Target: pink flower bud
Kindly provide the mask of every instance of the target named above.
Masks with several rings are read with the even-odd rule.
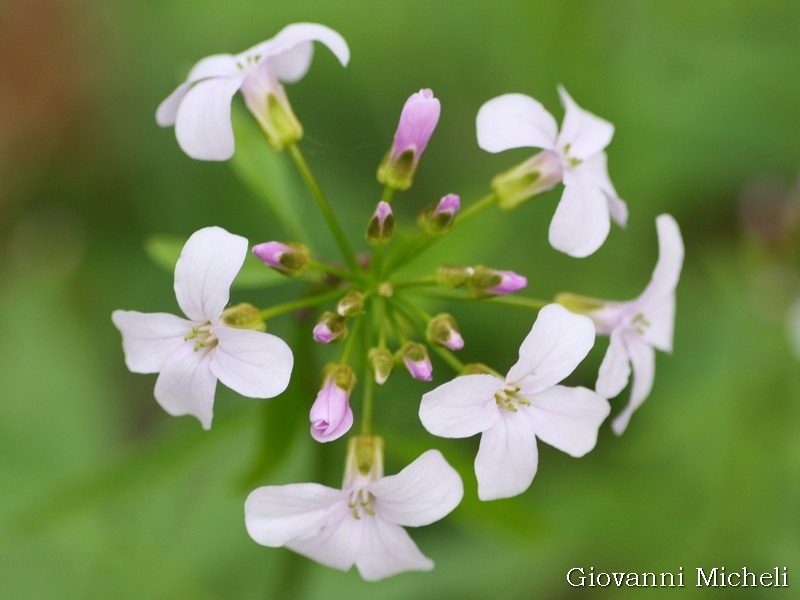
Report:
[[[468,285],[472,294],[478,297],[492,295],[507,295],[518,291],[527,286],[527,278],[512,271],[497,270],[480,265],[474,268],[473,273],[468,281]]]
[[[437,205],[426,208],[419,216],[417,221],[420,228],[428,234],[437,235],[443,234],[451,228],[460,209],[460,199],[458,195],[454,194],[448,194],[441,199]]]
[[[369,243],[373,245],[384,244],[389,242],[393,236],[395,228],[395,220],[391,206],[386,202],[380,201],[377,206],[375,211],[368,224],[366,232],[366,238]]]
[[[411,186],[419,161],[438,123],[441,108],[439,100],[434,97],[432,90],[423,89],[408,98],[402,111],[392,146],[378,169],[377,176],[379,182],[393,189],[406,190]]]
[[[527,278],[512,271],[497,271],[501,278],[500,283],[486,290],[491,294],[500,295],[512,294],[527,286]]]
[[[439,100],[435,98],[431,89],[421,89],[420,91],[411,95],[406,102],[403,108],[395,135],[391,153],[392,160],[398,160],[401,154],[410,150],[414,153],[414,163],[415,167],[426,147],[438,123],[441,108]]]
[[[356,381],[355,375],[349,365],[330,365],[326,370],[324,384],[318,393],[310,411],[311,435],[318,442],[330,442],[344,435],[351,428],[354,419],[352,410],[349,404],[349,398]]]
[[[297,276],[307,267],[309,260],[309,253],[307,248],[301,244],[292,243],[288,244],[276,241],[271,241],[255,245],[252,250],[253,254],[269,266],[289,276]]]
[[[315,326],[313,330],[313,337],[316,342],[323,344],[327,344],[337,340],[346,336],[348,331],[346,319],[337,313],[330,311],[326,311]]]
[[[409,341],[399,350],[400,357],[412,377],[421,381],[432,381],[432,365],[427,350],[424,345]]]

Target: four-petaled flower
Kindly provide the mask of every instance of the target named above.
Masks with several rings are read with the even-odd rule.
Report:
[[[596,251],[607,237],[610,227],[610,217],[621,226],[625,226],[627,219],[627,206],[619,197],[608,176],[605,149],[613,135],[613,125],[580,108],[562,86],[558,89],[565,108],[565,116],[560,132],[553,116],[537,101],[523,94],[506,94],[488,101],[480,109],[477,118],[477,135],[480,148],[494,153],[514,148],[531,147],[544,149],[528,161],[495,179],[493,187],[502,207],[510,208],[533,196],[553,188],[558,182],[564,181],[564,192],[549,227],[549,241],[554,248],[575,257],[585,257]]]
[[[619,435],[624,432],[633,413],[646,399],[652,388],[655,371],[655,348],[667,352],[672,351],[675,310],[675,291],[681,271],[684,254],[684,248],[678,225],[670,215],[663,214],[656,219],[659,247],[659,257],[650,282],[640,296],[628,302],[597,301],[584,299],[590,303],[601,303],[601,308],[585,312],[595,323],[598,333],[611,336],[609,346],[600,368],[596,388],[598,392],[609,398],[616,396],[626,387],[633,367],[633,381],[629,403],[612,423],[613,430]]]
[[[160,126],[175,126],[176,136],[181,147],[190,157],[203,160],[228,160],[234,153],[234,140],[230,114],[232,96],[241,89],[248,108],[258,121],[269,142],[278,149],[302,137],[302,128],[291,109],[281,82],[292,83],[302,78],[310,66],[314,40],[326,44],[343,66],[349,62],[349,49],[345,41],[337,32],[319,24],[297,23],[285,27],[276,36],[237,55],[224,54],[212,55],[201,60],[192,68],[187,79],[157,108],[156,119]]]
[[[582,456],[595,447],[599,427],[611,410],[607,400],[588,388],[556,385],[572,372],[593,346],[595,337],[594,326],[589,318],[571,313],[560,305],[548,305],[542,309],[530,332],[520,347],[519,359],[504,378],[490,374],[475,374],[460,376],[425,394],[420,405],[419,416],[425,428],[434,435],[458,439],[482,433],[475,465],[479,497],[483,500],[510,497],[524,492],[531,484],[538,467],[537,438],[575,457]]]
[[[229,299],[229,289],[248,252],[248,240],[218,227],[208,227],[195,232],[186,243],[176,264],[174,287],[178,304],[188,319],[164,313],[146,313],[118,310],[112,313],[113,324],[122,332],[126,365],[134,373],[159,373],[155,388],[155,398],[168,413],[175,415],[190,414],[198,418],[205,429],[210,429],[217,379],[244,396],[256,398],[271,398],[283,392],[288,385],[293,365],[291,349],[279,338],[265,332],[259,311],[250,305],[243,304],[224,309]]]
[[[423,555],[403,527],[427,525],[443,518],[458,505],[463,495],[463,486],[459,476],[437,450],[429,450],[396,475],[384,477],[382,439],[366,436],[351,439],[343,488],[339,490],[313,483],[261,487],[251,493],[245,502],[245,520],[248,533],[259,544],[272,547],[284,546],[325,565],[345,571],[354,565],[365,580],[378,580],[405,571],[427,571],[433,569],[433,562]]]

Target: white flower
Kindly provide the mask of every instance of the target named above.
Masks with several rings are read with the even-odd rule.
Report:
[[[675,291],[683,264],[684,248],[678,225],[670,215],[664,214],[656,218],[659,247],[659,257],[650,282],[640,296],[629,302],[603,302],[602,308],[585,313],[595,322],[599,334],[611,336],[609,346],[600,368],[596,388],[598,392],[609,398],[616,396],[626,387],[633,367],[633,382],[629,404],[612,422],[612,429],[619,435],[624,432],[633,413],[646,399],[652,388],[655,370],[655,348],[667,352],[672,351],[675,310]]]
[[[246,103],[273,145],[281,148],[282,136],[289,135],[292,140],[303,133],[288,103],[281,82],[292,83],[302,78],[310,66],[314,40],[326,45],[344,66],[349,62],[349,49],[344,39],[336,32],[320,24],[298,23],[287,26],[274,37],[237,55],[223,54],[209,56],[199,61],[191,70],[188,77],[157,109],[156,120],[161,127],[175,125],[176,136],[181,147],[190,157],[203,160],[228,160],[234,153],[234,141],[230,114],[232,97],[240,88],[244,94]]]
[[[195,232],[186,243],[175,268],[175,291],[178,304],[188,319],[164,313],[146,313],[118,310],[112,314],[113,323],[122,333],[126,365],[134,373],[159,373],[155,388],[155,398],[168,413],[175,415],[190,414],[198,418],[206,430],[211,426],[215,388],[218,379],[230,388],[247,397],[270,398],[282,393],[288,385],[293,364],[291,349],[280,338],[256,329],[264,329],[258,310],[249,305],[240,305],[224,310],[229,298],[229,289],[248,252],[248,240],[218,227],[208,227]]]
[[[607,237],[610,227],[610,217],[621,226],[625,226],[627,219],[627,206],[619,197],[608,176],[605,149],[614,134],[613,125],[580,108],[563,88],[559,86],[560,97],[565,108],[565,116],[559,133],[554,117],[536,100],[523,94],[506,94],[488,101],[480,109],[477,118],[477,135],[480,148],[494,153],[513,148],[531,147],[544,149],[521,166],[510,171],[511,185],[506,189],[503,175],[497,177],[500,187],[494,186],[502,206],[511,207],[534,195],[547,191],[563,180],[565,188],[549,228],[549,241],[553,247],[572,256],[585,257],[597,250]]]
[[[460,477],[436,449],[427,451],[395,476],[383,477],[382,439],[365,436],[351,439],[343,488],[339,490],[313,483],[261,487],[250,493],[245,504],[245,520],[248,533],[257,543],[272,547],[284,546],[327,566],[346,571],[354,565],[365,580],[378,580],[404,571],[433,569],[433,562],[422,554],[403,528],[427,525],[441,519],[458,505],[463,495],[463,487]]]
[[[599,427],[609,413],[609,403],[598,394],[585,388],[556,385],[572,372],[593,346],[595,333],[591,319],[571,313],[559,305],[548,305],[541,310],[537,320],[519,349],[519,359],[504,378],[489,373],[460,376],[423,395],[419,413],[422,424],[430,433],[443,437],[460,438],[482,433],[479,450],[475,462],[479,496],[483,501],[521,494],[530,486],[538,466],[537,438],[575,457],[583,456],[595,446]]]

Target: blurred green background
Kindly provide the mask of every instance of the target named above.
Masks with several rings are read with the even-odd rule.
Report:
[[[6,0],[0,3],[0,476],[0,589],[4,598],[430,598],[793,597],[800,582],[800,358],[791,352],[785,316],[789,302],[800,295],[797,231],[789,227],[800,165],[800,5],[795,1],[591,1],[391,2],[129,0]],[[443,103],[441,120],[411,191],[397,198],[396,211],[409,226],[420,209],[451,190],[468,202],[485,194],[490,177],[530,154],[525,151],[488,155],[475,143],[474,118],[481,103],[504,92],[534,95],[561,120],[556,85],[562,82],[579,104],[616,124],[616,135],[608,150],[610,176],[631,210],[627,231],[616,228],[595,256],[576,261],[549,248],[546,233],[561,188],[509,215],[493,211],[463,227],[437,249],[442,260],[491,264],[528,274],[530,295],[547,297],[566,290],[603,298],[629,299],[643,290],[657,258],[654,218],[665,211],[676,216],[685,237],[686,259],[678,296],[674,355],[658,354],[655,388],[621,439],[604,424],[596,450],[579,461],[541,444],[540,470],[529,491],[512,500],[478,503],[472,463],[478,440],[444,440],[427,436],[416,418],[419,396],[430,387],[396,375],[378,397],[376,428],[387,440],[387,472],[396,472],[427,447],[439,448],[464,477],[465,500],[448,519],[411,534],[436,565],[434,572],[405,574],[374,584],[253,543],[243,528],[243,498],[257,485],[316,480],[338,485],[345,440],[320,448],[307,434],[307,414],[326,352],[298,367],[290,393],[276,401],[252,401],[218,388],[213,430],[204,433],[193,418],[169,418],[152,399],[155,377],[129,374],[110,315],[115,308],[176,312],[171,275],[148,258],[143,241],[157,234],[186,238],[199,227],[218,224],[255,242],[284,237],[262,197],[276,191],[321,232],[311,200],[282,159],[242,153],[256,131],[246,119],[237,132],[240,154],[231,164],[192,161],[179,150],[172,130],[157,128],[153,111],[198,59],[212,53],[240,51],[296,21],[321,22],[339,31],[350,44],[353,59],[345,70],[320,46],[308,76],[288,91],[308,135],[301,145],[348,232],[357,240],[381,191],[373,178],[408,94],[430,86]],[[509,367],[534,315],[491,305],[452,307],[467,341],[463,358]],[[605,571],[674,571],[684,566],[688,586],[681,590],[572,589],[565,572],[575,566]],[[693,570],[714,567],[760,571],[787,565],[792,588],[775,590],[696,589]],[[301,294],[301,282],[276,289],[235,289],[232,299],[266,305]],[[603,338],[570,382],[592,386],[607,342]],[[314,246],[329,257],[336,250],[322,233]],[[291,318],[270,325],[280,335],[291,336]],[[611,403],[615,412],[627,401],[627,391]],[[437,361],[437,384],[450,376]],[[252,177],[263,160],[264,181]]]

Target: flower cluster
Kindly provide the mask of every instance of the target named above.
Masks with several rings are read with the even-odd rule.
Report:
[[[609,234],[611,219],[624,227],[628,210],[608,178],[606,151],[614,126],[579,107],[562,86],[559,91],[566,112],[561,128],[539,102],[522,94],[509,94],[486,101],[477,114],[477,144],[490,153],[523,146],[542,149],[533,157],[493,178],[489,195],[467,204],[450,190],[417,214],[413,230],[394,215],[393,197],[411,188],[440,117],[442,103],[429,88],[410,95],[402,109],[392,144],[376,170],[383,190],[364,226],[367,253],[357,254],[299,148],[303,130],[282,84],[298,80],[309,69],[314,41],[324,43],[345,66],[350,49],[339,34],[319,24],[295,24],[239,55],[214,55],[198,62],[187,78],[157,109],[158,124],[173,125],[180,147],[192,158],[224,161],[235,152],[230,116],[231,97],[238,91],[273,150],[288,151],[341,252],[341,261],[318,256],[314,248],[292,241],[267,240],[252,246],[252,254],[269,268],[307,287],[298,299],[260,309],[246,302],[227,307],[230,288],[247,255],[248,241],[219,227],[202,228],[189,238],[175,266],[175,293],[184,317],[116,310],[111,319],[122,334],[127,367],[135,373],[159,373],[154,397],[170,415],[194,415],[206,429],[211,426],[216,380],[247,397],[272,398],[286,390],[295,359],[284,341],[265,331],[270,320],[303,310],[317,316],[310,335],[326,358],[316,399],[309,400],[310,437],[317,442],[332,443],[348,434],[358,421],[361,433],[350,436],[342,490],[311,483],[259,487],[246,499],[245,518],[248,534],[261,545],[286,548],[342,571],[355,566],[364,579],[376,580],[407,570],[430,570],[434,564],[417,547],[403,528],[431,524],[455,510],[463,495],[462,479],[437,450],[428,450],[395,476],[384,477],[384,440],[373,432],[373,398],[399,370],[426,384],[439,375],[440,364],[455,371],[455,377],[421,394],[418,419],[432,435],[453,439],[482,434],[474,466],[481,501],[520,495],[530,487],[538,467],[537,439],[579,458],[595,448],[600,427],[611,411],[608,399],[621,394],[633,372],[630,402],[612,424],[620,435],[653,386],[656,349],[671,352],[676,291],[684,250],[678,226],[668,214],[656,219],[660,255],[650,283],[639,297],[627,302],[604,301],[565,292],[548,301],[517,294],[529,286],[525,275],[486,264],[430,264],[427,275],[404,277],[404,267],[466,221],[495,206],[509,211],[563,183],[564,189],[549,230],[551,246],[576,258],[595,253]],[[504,376],[485,364],[464,364],[456,354],[469,342],[452,311],[428,314],[421,296],[539,312],[519,350],[519,358]],[[591,351],[598,334],[611,339],[594,389],[562,384]],[[360,386],[364,405],[354,412],[350,397]],[[311,365],[315,357],[304,354],[299,360]]]

